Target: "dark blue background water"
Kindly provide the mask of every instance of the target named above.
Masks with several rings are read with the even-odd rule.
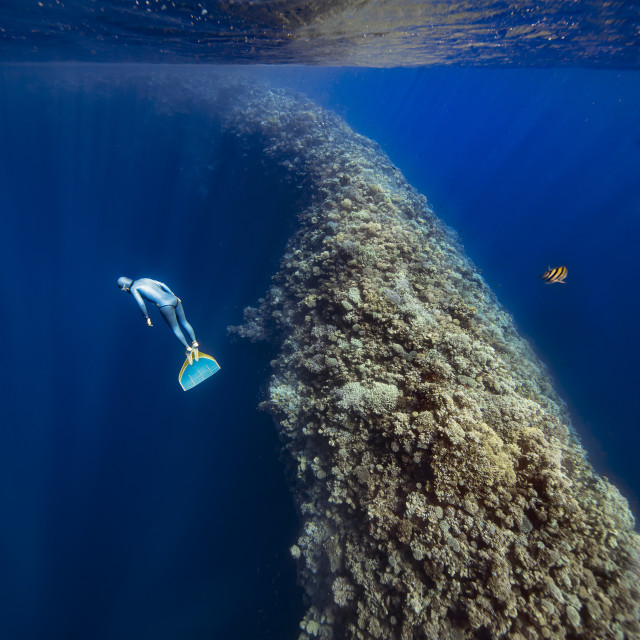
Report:
[[[303,603],[287,548],[296,540],[296,521],[271,420],[256,410],[269,370],[270,350],[228,340],[226,326],[240,321],[242,308],[264,293],[292,227],[301,195],[284,183],[276,170],[219,135],[216,120],[196,113],[170,117],[156,113],[134,88],[96,97],[90,91],[52,93],[30,73],[5,70],[0,76],[0,252],[4,287],[0,303],[5,339],[2,376],[2,426],[0,434],[0,638],[53,639],[294,638]],[[345,116],[357,130],[377,140],[447,222],[457,229],[473,260],[554,372],[596,466],[635,500],[640,493],[635,457],[640,445],[636,392],[639,356],[636,242],[640,224],[640,73],[607,71],[493,70],[352,71],[295,69],[254,72],[297,87]],[[182,299],[203,350],[217,357],[223,369],[210,382],[185,394],[176,383],[183,350],[158,315],[147,329],[133,300],[115,287],[118,275],[150,276],[168,283]],[[567,285],[545,286],[538,276],[549,265],[567,264]]]
[[[0,432],[0,638],[133,639],[294,637],[302,603],[288,550],[296,535],[295,512],[277,456],[277,440],[271,419],[256,410],[269,371],[267,350],[228,342],[225,327],[241,320],[243,307],[264,292],[289,234],[293,199],[278,177],[217,135],[215,122],[200,118],[155,116],[134,90],[94,101],[90,94],[52,95],[41,87],[25,92],[19,80],[3,83],[0,113],[0,207],[2,211],[1,255],[4,286],[3,426]],[[184,350],[153,309],[154,328],[147,328],[132,297],[119,291],[115,282],[119,274],[149,275],[168,283],[181,297],[202,349],[218,358],[223,370],[208,384],[185,394],[177,383]]]

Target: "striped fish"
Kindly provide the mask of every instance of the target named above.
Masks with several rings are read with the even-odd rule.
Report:
[[[548,267],[548,269],[541,277],[545,282],[550,283],[564,283],[568,272],[567,268],[564,266],[554,268]]]

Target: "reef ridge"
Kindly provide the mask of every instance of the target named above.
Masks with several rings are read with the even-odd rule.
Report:
[[[291,92],[253,86],[238,93],[222,124],[241,141],[260,139],[266,158],[288,168],[293,179],[309,191],[309,205],[298,213],[298,224],[269,290],[256,308],[247,308],[243,325],[229,328],[232,334],[253,340],[276,340],[279,347],[263,408],[273,415],[292,468],[292,486],[302,522],[299,538],[291,548],[308,601],[299,640],[332,640],[593,639],[630,640],[640,638],[640,543],[628,505],[614,485],[593,470],[571,424],[567,408],[554,389],[547,371],[448,229],[375,143],[354,132],[336,115]]]

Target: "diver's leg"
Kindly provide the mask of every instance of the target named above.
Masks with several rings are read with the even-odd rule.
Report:
[[[178,339],[186,348],[190,348],[178,323],[176,315],[176,309],[172,305],[168,305],[159,308],[159,311]]]
[[[182,304],[179,300],[175,309],[176,316],[179,322],[183,329],[190,337],[192,342],[196,342],[195,335],[193,329],[186,319]]]
[[[192,341],[191,346],[193,350],[193,355],[196,361],[200,360],[199,359],[199,352],[198,348],[199,346],[196,340],[195,335],[193,329],[186,319],[181,301],[178,298],[178,302],[176,306],[176,314],[184,333],[185,332],[188,334]]]

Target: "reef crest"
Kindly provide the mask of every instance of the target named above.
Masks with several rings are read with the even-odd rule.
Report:
[[[424,197],[415,192],[376,144],[352,131],[340,118],[289,92],[254,86],[243,91],[225,117],[224,126],[241,140],[261,139],[267,158],[288,168],[293,179],[309,189],[309,206],[299,212],[299,227],[290,240],[274,282],[257,308],[246,309],[244,324],[230,331],[251,340],[276,339],[280,347],[263,407],[273,415],[293,469],[293,490],[302,521],[300,537],[291,549],[310,605],[301,625],[300,639],[370,640],[555,639],[640,639],[640,543],[627,503],[614,486],[594,472],[572,428],[567,409],[554,390],[547,372],[463,251],[454,234],[437,219]]]

